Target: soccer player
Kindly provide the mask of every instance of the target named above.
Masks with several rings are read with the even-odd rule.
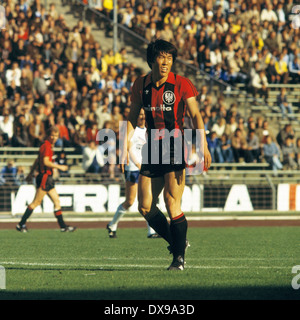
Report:
[[[55,184],[52,175],[55,168],[62,171],[68,171],[68,165],[60,165],[53,162],[53,148],[59,136],[59,131],[57,127],[53,126],[48,129],[47,133],[47,137],[43,144],[41,145],[39,150],[39,154],[32,167],[30,172],[26,178],[27,181],[32,181],[33,173],[37,169],[39,173],[36,178],[36,186],[37,188],[34,200],[29,204],[26,210],[19,223],[16,227],[16,230],[22,232],[27,232],[26,221],[31,215],[35,208],[41,204],[43,199],[46,194],[50,197],[54,205],[54,213],[58,223],[62,232],[72,232],[77,228],[70,226],[66,225],[64,221],[60,204],[59,196],[55,188]]]
[[[146,142],[145,112],[141,108],[137,122],[137,126],[135,129],[133,136],[130,141],[129,148],[129,164],[125,166],[125,201],[119,205],[116,211],[112,220],[107,226],[108,233],[110,238],[116,238],[116,233],[119,222],[126,212],[133,204],[136,198],[137,192],[137,187],[139,174],[139,170],[141,169],[142,156],[141,153],[142,147]],[[157,238],[158,236],[156,232],[147,224],[147,233],[148,238]]]
[[[186,112],[191,118],[194,128],[204,136],[202,148],[205,168],[209,169],[211,162],[211,156],[208,150],[203,121],[198,106],[196,98],[198,93],[191,81],[170,71],[177,56],[177,50],[175,46],[167,41],[158,39],[149,44],[147,50],[147,62],[151,70],[149,74],[137,78],[132,87],[131,107],[127,122],[127,134],[121,159],[121,170],[124,171],[124,164],[127,158],[128,142],[133,133],[141,108],[145,109],[148,140],[142,151],[142,164],[138,184],[138,193],[139,211],[154,230],[169,243],[169,249],[173,256],[173,261],[167,270],[184,270],[185,249],[187,242],[186,238],[188,226],[186,218],[181,209],[181,201],[185,184],[185,172],[184,149],[178,150],[178,143],[179,139],[183,140],[183,130],[184,116]],[[163,190],[165,204],[170,220],[170,224],[166,217],[156,205],[158,197]],[[165,139],[171,131],[174,135],[169,139]],[[165,162],[169,156],[169,163]]]

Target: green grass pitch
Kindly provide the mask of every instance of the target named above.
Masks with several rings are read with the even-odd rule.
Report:
[[[1,251],[0,256],[0,265],[5,268],[6,288],[0,291],[0,300],[37,299],[49,300],[56,299],[83,300],[87,299],[100,300],[228,300],[236,299],[245,300],[262,300],[269,299],[299,300],[300,292],[292,287],[292,279],[298,275],[292,273],[293,266],[300,265],[300,240],[298,227],[283,227],[191,228],[187,231],[191,246],[186,253],[186,267],[184,271],[166,271],[172,258],[163,239],[146,239],[146,229],[118,229],[118,239],[109,239],[105,229],[79,229],[72,233],[62,233],[58,230],[46,229],[47,230],[32,229],[26,234],[19,233],[14,230],[0,230]]]

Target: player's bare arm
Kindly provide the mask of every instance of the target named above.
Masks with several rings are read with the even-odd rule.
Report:
[[[130,110],[127,121],[127,129],[126,136],[124,139],[124,144],[122,153],[121,158],[120,166],[122,174],[123,173],[124,173],[125,168],[125,164],[129,162],[129,151],[130,141],[134,133],[134,129],[136,128],[139,115],[140,113],[141,107],[142,106],[135,103],[132,103],[130,109]]]
[[[199,111],[198,104],[198,103],[195,97],[191,97],[186,100],[187,110],[192,120],[194,128],[196,129],[200,129],[203,131],[204,139],[204,164],[206,169],[209,169],[211,165],[211,155],[208,149],[204,124],[202,117]]]
[[[49,168],[56,169],[63,171],[67,171],[68,170],[68,166],[66,165],[61,165],[54,163],[50,161],[49,157],[44,157],[43,160],[44,165]]]

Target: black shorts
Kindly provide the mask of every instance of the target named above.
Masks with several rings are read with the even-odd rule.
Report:
[[[168,164],[164,164],[160,165],[154,164],[143,164],[141,167],[141,169],[140,174],[151,178],[162,177],[167,173],[179,171],[185,169],[185,164],[172,164],[174,165]]]
[[[167,141],[166,144],[164,140],[161,140],[155,145],[150,146],[147,142],[143,147],[142,152],[142,164],[140,174],[149,177],[153,178],[157,177],[161,177],[168,173],[183,170],[186,166],[184,156],[184,151],[183,146],[176,147],[171,139],[171,143]]]
[[[55,187],[55,183],[53,178],[52,175],[44,174],[38,174],[38,176],[36,178],[36,187],[48,192],[49,191]]]

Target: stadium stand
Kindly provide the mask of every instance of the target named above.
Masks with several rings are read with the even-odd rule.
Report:
[[[59,126],[61,134],[56,151],[65,150],[70,168],[70,175],[61,180],[85,176],[82,166],[82,153],[92,135],[92,128],[96,125],[97,130],[107,127],[117,128],[118,121],[126,118],[126,113],[130,107],[130,91],[132,83],[144,70],[128,60],[128,54],[138,55],[153,38],[164,38],[174,42],[178,48],[180,64],[175,68],[181,72],[192,72],[199,91],[199,102],[209,139],[217,131],[217,138],[210,145],[219,150],[223,157],[216,156],[211,172],[217,172],[224,168],[239,172],[250,167],[251,174],[270,167],[264,158],[263,149],[267,135],[272,135],[273,140],[279,147],[285,170],[289,169],[283,156],[283,145],[279,145],[278,135],[287,124],[292,124],[291,136],[294,149],[294,159],[299,170],[300,160],[300,148],[296,146],[299,135],[300,84],[296,58],[300,58],[300,45],[299,30],[292,28],[290,16],[293,1],[234,1],[230,0],[148,1],[119,1],[118,23],[123,32],[119,36],[120,43],[127,43],[115,54],[112,49],[105,46],[105,40],[92,36],[96,29],[104,29],[107,38],[112,37],[112,1],[62,1],[59,5],[38,0],[9,0],[4,2],[7,26],[0,31],[0,167],[4,167],[8,160],[14,160],[18,166],[24,166],[26,171],[36,155],[36,151],[47,127],[53,124]],[[288,101],[293,112],[284,118],[276,99],[282,87],[286,88]],[[70,27],[58,6],[67,6],[77,19],[76,26]],[[258,157],[244,157],[253,150],[249,132],[253,130],[258,140]],[[229,161],[225,156],[227,148],[237,155]],[[260,70],[265,74],[265,90],[262,84]],[[220,117],[226,120],[222,127],[218,125]],[[268,129],[262,126],[264,121],[269,123]],[[117,165],[115,179],[119,179]],[[141,45],[134,45],[136,38]],[[130,54],[126,48],[131,45]]]

